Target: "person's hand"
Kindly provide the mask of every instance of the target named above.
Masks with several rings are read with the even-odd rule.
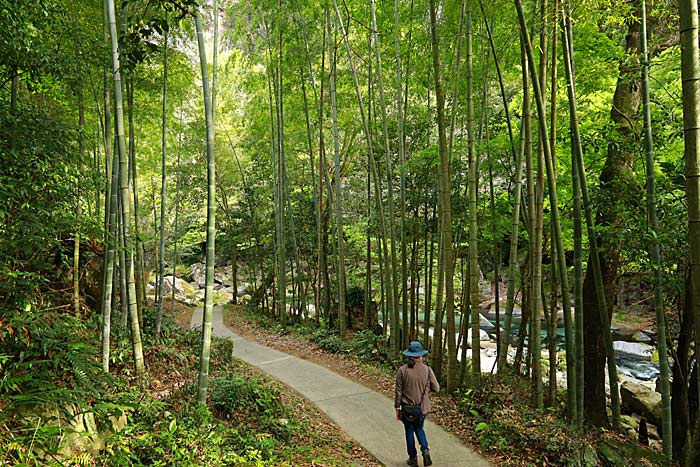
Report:
[[[396,419],[399,421],[401,421],[401,413],[400,408],[396,408],[395,410],[396,414]]]

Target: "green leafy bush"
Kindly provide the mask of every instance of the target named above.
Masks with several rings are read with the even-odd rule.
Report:
[[[369,330],[362,330],[353,334],[351,338],[347,341],[346,346],[347,350],[364,362],[377,362],[381,363],[385,362],[385,340],[384,336],[378,335]]]
[[[178,264],[175,269],[175,271],[176,277],[181,279],[187,282],[192,282],[192,274],[191,267],[186,265]]]
[[[57,305],[54,301],[66,299],[61,286],[69,272],[72,258],[74,233],[79,227],[84,235],[96,234],[97,224],[88,224],[88,216],[76,217],[75,190],[80,185],[89,190],[96,181],[96,173],[82,168],[77,156],[77,132],[72,131],[71,117],[57,112],[48,113],[41,109],[20,106],[12,114],[4,108],[0,111],[0,259],[0,320],[9,311],[24,311],[40,308],[46,309]]]
[[[110,374],[103,372],[96,351],[97,346],[90,342],[90,332],[84,321],[72,314],[28,311],[21,314],[7,314],[0,330],[0,340],[3,344],[3,353],[0,357],[0,424],[6,433],[0,437],[0,465],[40,464],[58,453],[68,431],[66,422],[73,419],[75,412],[95,412],[98,423],[113,413],[103,402],[107,400],[109,391],[118,386]]]
[[[116,466],[215,465],[220,466],[241,465],[265,467],[275,465],[272,450],[274,443],[266,442],[265,437],[257,437],[251,432],[243,433],[217,421],[207,407],[193,402],[193,396],[167,401],[149,400],[139,404],[138,410],[131,414],[127,428],[107,441],[105,465]],[[178,410],[172,404],[173,400],[178,400]],[[189,391],[185,390],[183,396]]]
[[[285,415],[285,409],[280,397],[279,390],[273,385],[264,385],[262,381],[255,378],[245,378],[234,375],[224,379],[214,379],[211,384],[211,404],[216,411],[225,414],[233,414],[244,408],[252,408],[255,412],[271,416],[280,416]]]
[[[282,401],[279,388],[274,384],[267,384],[256,378],[245,378],[235,375],[225,378],[212,380],[210,402],[214,411],[219,417],[229,420],[245,421],[247,424],[251,424],[251,420],[240,420],[252,412],[257,414],[257,423],[261,429],[270,434],[276,439],[288,439],[296,427],[289,411]]]
[[[156,322],[157,318],[157,307],[145,307],[142,314],[143,318],[142,327],[142,331],[144,335],[155,335]],[[164,306],[163,312],[161,318],[161,338],[167,338],[172,336],[181,331],[171,315]]]
[[[350,287],[346,293],[346,305],[349,307],[360,307],[364,306],[365,300],[365,292],[364,288],[358,286]]]
[[[484,376],[489,381],[484,380],[478,388],[468,388],[459,393],[459,408],[465,415],[465,420],[480,439],[481,446],[487,450],[511,457],[518,456],[522,459],[527,459],[533,465],[576,466],[589,442],[551,409],[538,410],[533,408],[528,404],[529,399],[527,383],[516,378],[508,379],[506,383],[497,376]]]
[[[322,349],[332,353],[341,353],[344,349],[344,342],[336,331],[332,330],[324,326],[322,326],[313,333],[311,340],[317,344]]]

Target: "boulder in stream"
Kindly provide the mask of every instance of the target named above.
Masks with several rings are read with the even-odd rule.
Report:
[[[661,425],[662,407],[661,394],[660,394],[641,384],[633,381],[624,381],[620,387],[620,391],[622,407],[645,418],[649,422],[657,426]]]
[[[654,347],[648,344],[637,342],[616,341],[612,343],[616,354],[624,354],[630,358],[631,358],[643,361],[650,361],[655,349]]]
[[[494,324],[481,314],[480,315],[480,329],[485,332],[487,333],[491,333],[496,331],[496,328]]]
[[[490,340],[490,336],[482,329],[480,329],[480,342],[489,342]],[[467,336],[467,345],[470,349],[471,348],[472,336],[472,330],[471,327],[468,331]]]

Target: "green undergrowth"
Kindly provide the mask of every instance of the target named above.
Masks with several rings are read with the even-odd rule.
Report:
[[[599,465],[617,467],[664,465],[661,455],[610,431],[598,430],[578,430],[563,417],[563,405],[554,408],[536,409],[532,407],[529,381],[519,376],[483,375],[479,387],[463,389],[455,394],[458,409],[464,416],[464,421],[473,438],[486,451],[503,460],[502,465],[530,467],[539,466],[594,467]]]
[[[117,332],[113,337],[111,375],[101,372],[97,355],[98,341],[88,345],[93,351],[78,346],[65,322],[55,329],[49,325],[42,335],[30,328],[31,344],[15,354],[4,354],[1,359],[0,414],[0,465],[16,466],[61,465],[143,466],[282,466],[313,465],[338,466],[351,464],[352,445],[330,430],[320,430],[325,436],[318,435],[314,425],[322,416],[298,397],[257,370],[231,357],[232,341],[214,338],[212,342],[208,406],[197,404],[197,377],[199,332],[179,330],[169,319],[164,324],[164,336],[158,343],[152,338],[153,310],[146,310],[144,322],[144,353],[149,374],[144,379],[132,376],[129,340]],[[70,415],[66,407],[74,407],[73,412],[94,414],[95,428],[101,441],[99,448],[83,447],[66,451],[66,442],[71,433],[65,422]],[[82,340],[91,335],[99,336],[95,328],[74,323]],[[120,418],[125,422],[116,426],[109,421]]]
[[[538,466],[580,466],[597,465],[595,452],[591,446],[591,441],[577,431],[557,414],[556,409],[533,409],[529,403],[530,399],[527,382],[515,377],[504,378],[492,375],[483,375],[481,384],[475,388],[462,389],[456,395],[459,410],[464,416],[464,422],[484,450],[502,458],[509,458],[515,460],[509,465]]]
[[[321,349],[329,353],[351,355],[358,360],[361,364],[366,365],[369,371],[378,371],[388,374],[394,374],[396,362],[391,360],[387,353],[386,340],[384,336],[375,334],[372,330],[360,330],[350,331],[345,341],[341,338],[338,330],[323,320],[318,328],[314,321],[291,322],[286,325],[281,324],[268,315],[262,314],[254,307],[240,307],[231,304],[225,308],[225,313],[242,312],[247,320],[251,321],[275,334],[293,334],[308,340],[315,344]]]
[[[578,430],[565,419],[562,393],[555,407],[546,409],[534,409],[530,402],[532,398],[529,380],[515,375],[495,375],[485,374],[477,387],[466,387],[450,395],[440,394],[453,402],[458,414],[435,420],[449,430],[461,432],[467,439],[493,458],[496,465],[507,467],[533,467],[546,466],[579,467],[613,466],[617,467],[662,465],[661,455],[610,431],[596,430]],[[244,312],[245,318],[276,334],[292,333],[308,340],[324,351],[334,354],[353,354],[363,369],[393,375],[399,363],[391,361],[387,356],[383,337],[368,331],[359,331],[342,340],[337,331],[324,324],[317,328],[313,322],[282,325],[255,309],[229,308],[228,311]]]

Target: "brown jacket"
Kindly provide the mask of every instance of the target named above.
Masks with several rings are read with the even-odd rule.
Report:
[[[414,368],[409,368],[407,364],[400,367],[396,374],[395,393],[395,397],[394,404],[397,409],[402,405],[417,405],[420,403],[423,414],[427,414],[430,410],[432,406],[430,395],[431,392],[439,392],[440,386],[432,369],[420,361],[416,361]]]

